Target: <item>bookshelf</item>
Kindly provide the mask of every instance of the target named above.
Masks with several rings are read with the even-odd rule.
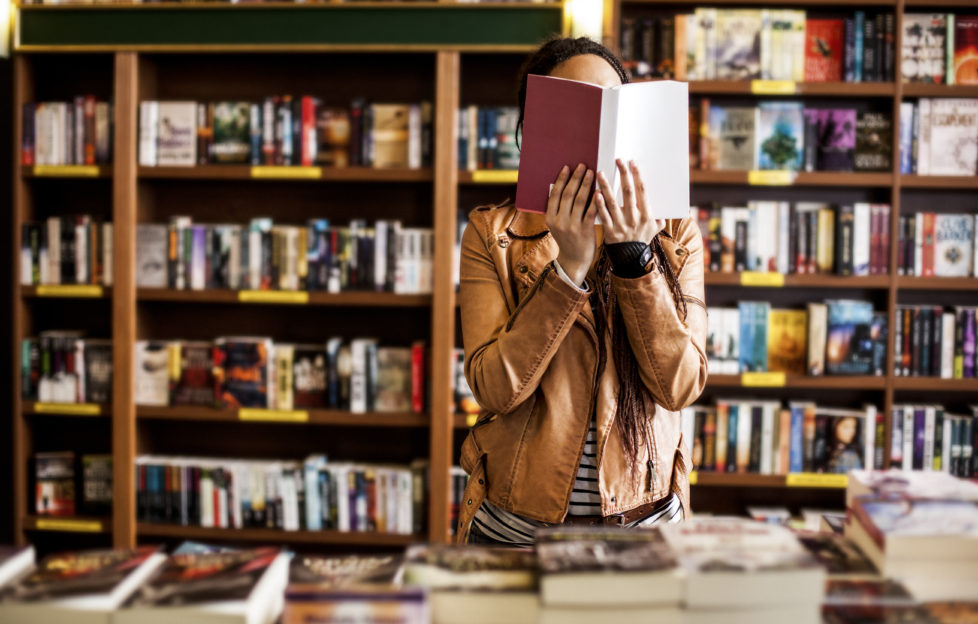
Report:
[[[515,172],[458,171],[456,111],[460,105],[511,105],[515,100],[515,78],[522,59],[547,33],[563,29],[562,4],[495,5],[419,2],[415,3],[244,5],[27,6],[18,9],[19,38],[14,63],[15,154],[12,224],[16,276],[22,223],[67,211],[109,216],[114,224],[114,286],[90,292],[13,286],[13,359],[19,365],[19,340],[46,328],[78,327],[114,339],[114,400],[90,415],[20,400],[19,366],[13,367],[14,529],[19,542],[71,531],[70,524],[47,524],[31,512],[31,456],[35,451],[77,447],[114,454],[114,509],[93,536],[125,547],[141,540],[186,539],[378,548],[448,540],[449,472],[468,427],[466,416],[453,413],[451,348],[459,345],[456,295],[449,270],[436,271],[433,295],[399,295],[356,292],[267,295],[250,299],[237,291],[199,291],[135,288],[135,224],[164,221],[175,214],[192,214],[196,221],[218,221],[228,213],[222,198],[231,198],[236,220],[267,214],[294,224],[313,216],[391,218],[435,228],[435,265],[444,266],[453,255],[459,211],[514,196]],[[233,333],[270,335],[274,338],[322,340],[327,326],[343,327],[343,335],[425,338],[430,346],[430,409],[425,414],[356,414],[312,409],[297,423],[295,415],[244,421],[236,410],[136,406],[132,397],[134,341],[146,338],[212,338]],[[210,529],[135,522],[134,457],[147,452],[296,458],[321,449],[362,460],[427,458],[431,464],[427,533],[420,535]],[[137,165],[138,102],[149,99],[251,99],[284,92],[323,94],[345,103],[352,97],[435,103],[435,161],[429,169],[254,168],[249,166],[141,167]],[[789,177],[726,171],[692,171],[693,200],[744,200],[756,195],[788,200],[879,201],[892,205],[890,232],[896,232],[902,200],[953,194],[957,202],[974,201],[978,176],[963,178],[899,175],[895,157],[893,171],[878,173],[803,172]],[[707,274],[708,300],[712,306],[751,296],[791,305],[838,295],[870,298],[894,320],[896,304],[922,297],[953,305],[958,297],[977,304],[978,280],[899,277],[893,274],[880,276],[787,275],[777,283],[743,274]],[[21,103],[90,92],[114,102],[114,163],[93,168],[30,168],[20,165]],[[722,393],[790,399],[810,396],[843,404],[873,399],[887,414],[893,403],[939,391],[962,403],[978,396],[977,381],[901,377],[786,377],[781,383],[757,387],[737,375],[712,375],[704,398]],[[796,83],[791,93],[769,95],[751,82],[703,81],[690,83],[691,94],[744,99],[786,97],[864,103],[893,111],[895,146],[900,102],[906,97],[978,97],[976,88],[882,83]],[[729,511],[748,501],[842,505],[839,484],[791,485],[785,476],[698,473],[694,487],[704,509]],[[722,6],[794,6],[818,9],[877,7],[896,10],[899,34],[902,7],[925,7],[921,0],[720,0],[712,3],[672,0],[608,0],[608,42],[614,44],[622,12],[687,9],[703,4]],[[892,371],[893,341],[891,330],[887,370]],[[944,0],[941,7],[972,6]],[[297,27],[276,30],[271,22]]]

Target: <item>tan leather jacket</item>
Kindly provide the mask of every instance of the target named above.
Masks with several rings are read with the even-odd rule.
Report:
[[[681,436],[679,410],[693,402],[703,390],[707,376],[705,349],[707,322],[705,303],[702,237],[696,224],[687,219],[669,221],[659,239],[683,290],[688,312],[683,322],[665,277],[658,269],[636,279],[611,278],[642,379],[657,405],[647,433],[649,442],[629,472],[614,419],[619,382],[611,357],[598,379],[598,339],[587,295],[561,279],[553,265],[559,248],[545,225],[545,216],[518,212],[511,206],[474,209],[462,240],[460,301],[466,378],[483,411],[462,445],[461,465],[470,475],[460,510],[458,541],[466,541],[472,518],[484,499],[501,508],[538,521],[560,523],[566,515],[592,412],[596,414],[598,445],[597,457],[602,516],[614,516],[666,497],[671,491],[679,494],[685,513],[689,514],[688,491],[689,451]],[[605,347],[610,354],[610,335],[605,335]]]

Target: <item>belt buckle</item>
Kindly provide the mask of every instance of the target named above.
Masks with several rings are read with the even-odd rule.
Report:
[[[606,525],[622,527],[626,526],[625,513],[620,513],[604,517],[604,524]]]

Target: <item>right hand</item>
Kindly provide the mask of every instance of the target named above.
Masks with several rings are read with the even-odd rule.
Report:
[[[579,164],[571,175],[569,167],[565,165],[558,174],[548,199],[546,215],[546,223],[559,247],[557,261],[566,274],[577,284],[583,284],[596,252],[595,218],[597,213],[595,202],[588,203],[594,179],[594,172],[587,169],[584,164]]]

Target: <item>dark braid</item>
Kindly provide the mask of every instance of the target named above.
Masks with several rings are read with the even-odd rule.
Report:
[[[628,74],[617,57],[607,48],[601,44],[585,37],[575,38],[567,38],[555,37],[545,43],[524,62],[520,72],[520,84],[518,93],[519,115],[515,136],[519,147],[523,123],[528,76],[532,74],[545,76],[550,74],[558,65],[575,56],[591,54],[598,56],[607,61],[618,74],[623,84],[630,82]]]

